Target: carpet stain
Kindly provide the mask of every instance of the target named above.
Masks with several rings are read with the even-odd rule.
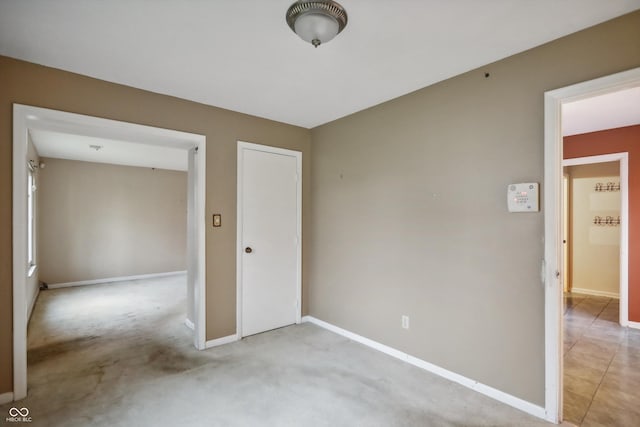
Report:
[[[183,353],[173,348],[160,345],[154,345],[149,349],[148,366],[158,371],[168,374],[176,374],[198,368],[206,364],[212,363],[211,358],[201,357],[197,352],[187,353]]]
[[[80,351],[93,345],[100,336],[92,335],[91,336],[81,337],[71,339],[47,344],[37,347],[28,349],[28,356],[29,364],[37,364],[52,358],[63,356],[69,353]]]

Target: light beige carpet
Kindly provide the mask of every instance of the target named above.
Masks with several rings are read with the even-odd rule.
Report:
[[[535,426],[547,423],[472,391],[310,324],[292,326],[247,338],[239,342],[203,351],[196,351],[191,342],[191,331],[184,326],[185,300],[184,276],[148,281],[138,281],[45,291],[41,293],[29,329],[29,397],[16,405],[29,408],[33,426],[393,426]],[[1,413],[6,414],[14,404],[0,406]]]

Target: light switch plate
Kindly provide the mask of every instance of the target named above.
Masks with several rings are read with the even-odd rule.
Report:
[[[213,227],[221,227],[221,214],[213,214]]]

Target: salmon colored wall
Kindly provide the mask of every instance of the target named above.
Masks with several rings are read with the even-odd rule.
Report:
[[[640,322],[640,263],[636,261],[640,258],[640,125],[620,128],[571,136],[564,137],[563,151],[565,159],[623,152],[629,152],[629,225],[629,321]]]

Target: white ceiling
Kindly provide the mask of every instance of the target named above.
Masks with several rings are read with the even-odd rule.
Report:
[[[123,84],[309,128],[325,123],[568,34],[640,8],[640,0],[394,0],[341,0],[349,16],[347,28],[332,41],[315,49],[294,35],[285,22],[284,15],[293,0],[109,0],[0,0],[0,54]]]
[[[562,108],[562,118],[563,136],[573,135],[640,124],[640,86],[629,89],[610,93],[564,104]]]
[[[30,129],[29,133],[40,157],[45,157],[102,163],[185,171],[188,169],[188,156],[186,150],[177,148],[118,140],[71,134],[52,131]],[[95,147],[102,147],[96,151]]]

